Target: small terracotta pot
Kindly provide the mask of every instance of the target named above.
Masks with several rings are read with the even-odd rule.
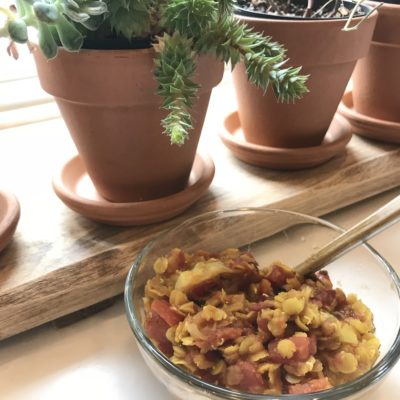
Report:
[[[400,5],[384,3],[378,10],[378,18],[370,49],[368,55],[357,63],[353,76],[353,102],[356,111],[367,116],[387,121],[400,122]]]
[[[358,58],[366,56],[378,14],[374,13],[357,30],[348,32],[341,31],[346,22],[340,19],[318,20],[299,20],[255,18],[236,16],[242,21],[280,43],[287,49],[288,65],[303,66],[302,73],[310,75],[307,85],[309,91],[301,100],[288,104],[278,103],[270,88],[264,96],[264,92],[248,82],[243,62],[232,71],[238,102],[238,112],[246,141],[265,146],[292,148],[314,146],[321,144],[332,120]]]
[[[155,199],[178,192],[186,186],[194,160],[199,139],[207,109],[212,88],[220,82],[223,74],[223,64],[212,57],[200,56],[195,81],[202,85],[192,110],[194,129],[190,131],[190,139],[182,146],[171,145],[169,137],[163,134],[160,122],[167,114],[161,107],[161,100],[156,93],[157,83],[153,76],[153,59],[155,54],[153,49],[129,50],[84,50],[72,54],[60,48],[57,58],[47,61],[39,51],[35,51],[34,55],[40,81],[44,90],[54,96],[64,120],[91,179],[99,194],[107,200],[118,202],[128,202]]]

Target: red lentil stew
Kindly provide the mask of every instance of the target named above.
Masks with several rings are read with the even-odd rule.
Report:
[[[298,277],[291,268],[279,262],[262,269],[251,253],[229,248],[217,254],[200,251],[190,254],[174,248],[169,254],[158,258],[154,264],[155,276],[147,281],[144,300],[145,318],[144,326],[147,334],[158,348],[176,365],[208,382],[244,392],[271,394],[296,394],[320,391],[353,380],[370,369],[378,357],[380,344],[374,333],[373,315],[366,305],[353,294],[346,295],[340,288],[334,288],[327,272],[321,271],[311,278]]]

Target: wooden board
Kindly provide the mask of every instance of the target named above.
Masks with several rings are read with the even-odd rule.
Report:
[[[54,194],[51,187],[51,178],[61,161],[76,153],[62,120],[60,119],[0,130],[0,186],[14,192],[21,202],[21,219],[13,242],[0,256],[0,340],[99,302],[122,292],[126,274],[139,250],[154,236],[188,218],[206,211],[251,206],[265,206],[290,209],[315,215],[322,215],[399,185],[400,181],[400,148],[353,137],[345,153],[317,168],[293,172],[283,172],[263,169],[244,164],[233,157],[220,141],[217,134],[224,115],[234,107],[232,89],[228,80],[215,90],[204,130],[201,147],[210,153],[216,163],[216,175],[208,193],[184,214],[164,223],[140,227],[125,228],[102,225],[86,219],[68,209]]]

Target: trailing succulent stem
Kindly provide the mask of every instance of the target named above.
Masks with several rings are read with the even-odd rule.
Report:
[[[175,31],[172,37],[165,33],[159,40],[156,50],[158,51],[155,61],[155,75],[159,83],[158,93],[163,99],[162,107],[170,112],[162,122],[165,132],[170,136],[172,143],[180,145],[184,143],[192,126],[191,117],[189,111],[196,94],[198,87],[192,80],[196,68],[195,59],[195,55],[192,49],[192,44],[191,40]]]
[[[172,143],[180,145],[184,143],[192,126],[190,109],[196,97],[198,86],[193,80],[199,55],[207,53],[215,55],[218,59],[231,64],[233,69],[238,62],[243,61],[250,81],[265,91],[271,86],[278,100],[287,102],[301,97],[307,90],[305,84],[307,77],[299,75],[300,68],[285,67],[285,58],[284,49],[269,38],[253,31],[233,17],[234,0],[31,0],[16,0],[16,13],[11,9],[0,7],[0,13],[6,16],[5,26],[0,28],[0,37],[7,37],[11,39],[13,48],[12,52],[16,55],[16,49],[13,43],[29,43],[28,34],[28,27],[35,27],[39,34],[38,43],[44,55],[48,58],[56,57],[59,45],[70,51],[77,51],[90,42],[102,43],[103,40],[119,40],[123,39],[134,46],[135,39],[146,39],[154,45],[156,51],[155,62],[155,76],[158,82],[158,93],[162,99],[162,107],[169,112],[161,124]]]
[[[212,51],[226,62],[230,62],[233,69],[238,62],[243,61],[250,81],[261,88],[266,91],[271,83],[275,94],[278,100],[287,102],[300,97],[307,91],[305,84],[307,77],[299,75],[300,68],[282,68],[285,62],[284,57],[284,49],[277,43],[259,33],[254,32],[236,19],[230,16],[218,20],[207,33],[199,37],[196,44],[199,52]]]
[[[250,81],[266,91],[270,84],[278,100],[287,102],[300,97],[307,91],[305,84],[307,77],[299,75],[300,68],[284,68],[284,49],[269,38],[251,30],[232,16],[233,1],[229,0],[220,1],[214,0],[171,0],[162,11],[162,21],[166,30],[170,32],[177,32],[190,38],[193,49],[192,56],[204,53],[211,53],[225,62],[229,62],[233,69],[238,62],[243,61]],[[164,129],[171,137],[172,142],[176,143],[171,134],[176,128],[176,119],[167,117],[163,122]],[[189,119],[185,118],[182,127],[187,129],[191,127],[190,114],[188,114]],[[164,76],[165,82],[169,79],[170,86],[175,78],[174,73],[171,69],[170,76]],[[169,55],[162,55],[163,59],[168,59]]]

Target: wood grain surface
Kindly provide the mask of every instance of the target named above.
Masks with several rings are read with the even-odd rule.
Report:
[[[320,167],[294,172],[281,172],[250,166],[235,159],[219,140],[218,134],[224,115],[235,108],[234,97],[228,78],[213,93],[200,147],[213,157],[216,167],[216,175],[208,192],[198,202],[182,215],[164,223],[130,228],[108,226],[93,222],[69,210],[52,192],[51,177],[62,163],[76,152],[62,120],[57,119],[0,130],[0,187],[10,190],[18,197],[21,205],[21,218],[12,244],[0,254],[0,340],[102,301],[122,292],[127,272],[138,252],[150,239],[164,230],[205,211],[251,206],[264,206],[294,210],[319,216],[400,185],[400,148],[353,137],[346,152]]]

